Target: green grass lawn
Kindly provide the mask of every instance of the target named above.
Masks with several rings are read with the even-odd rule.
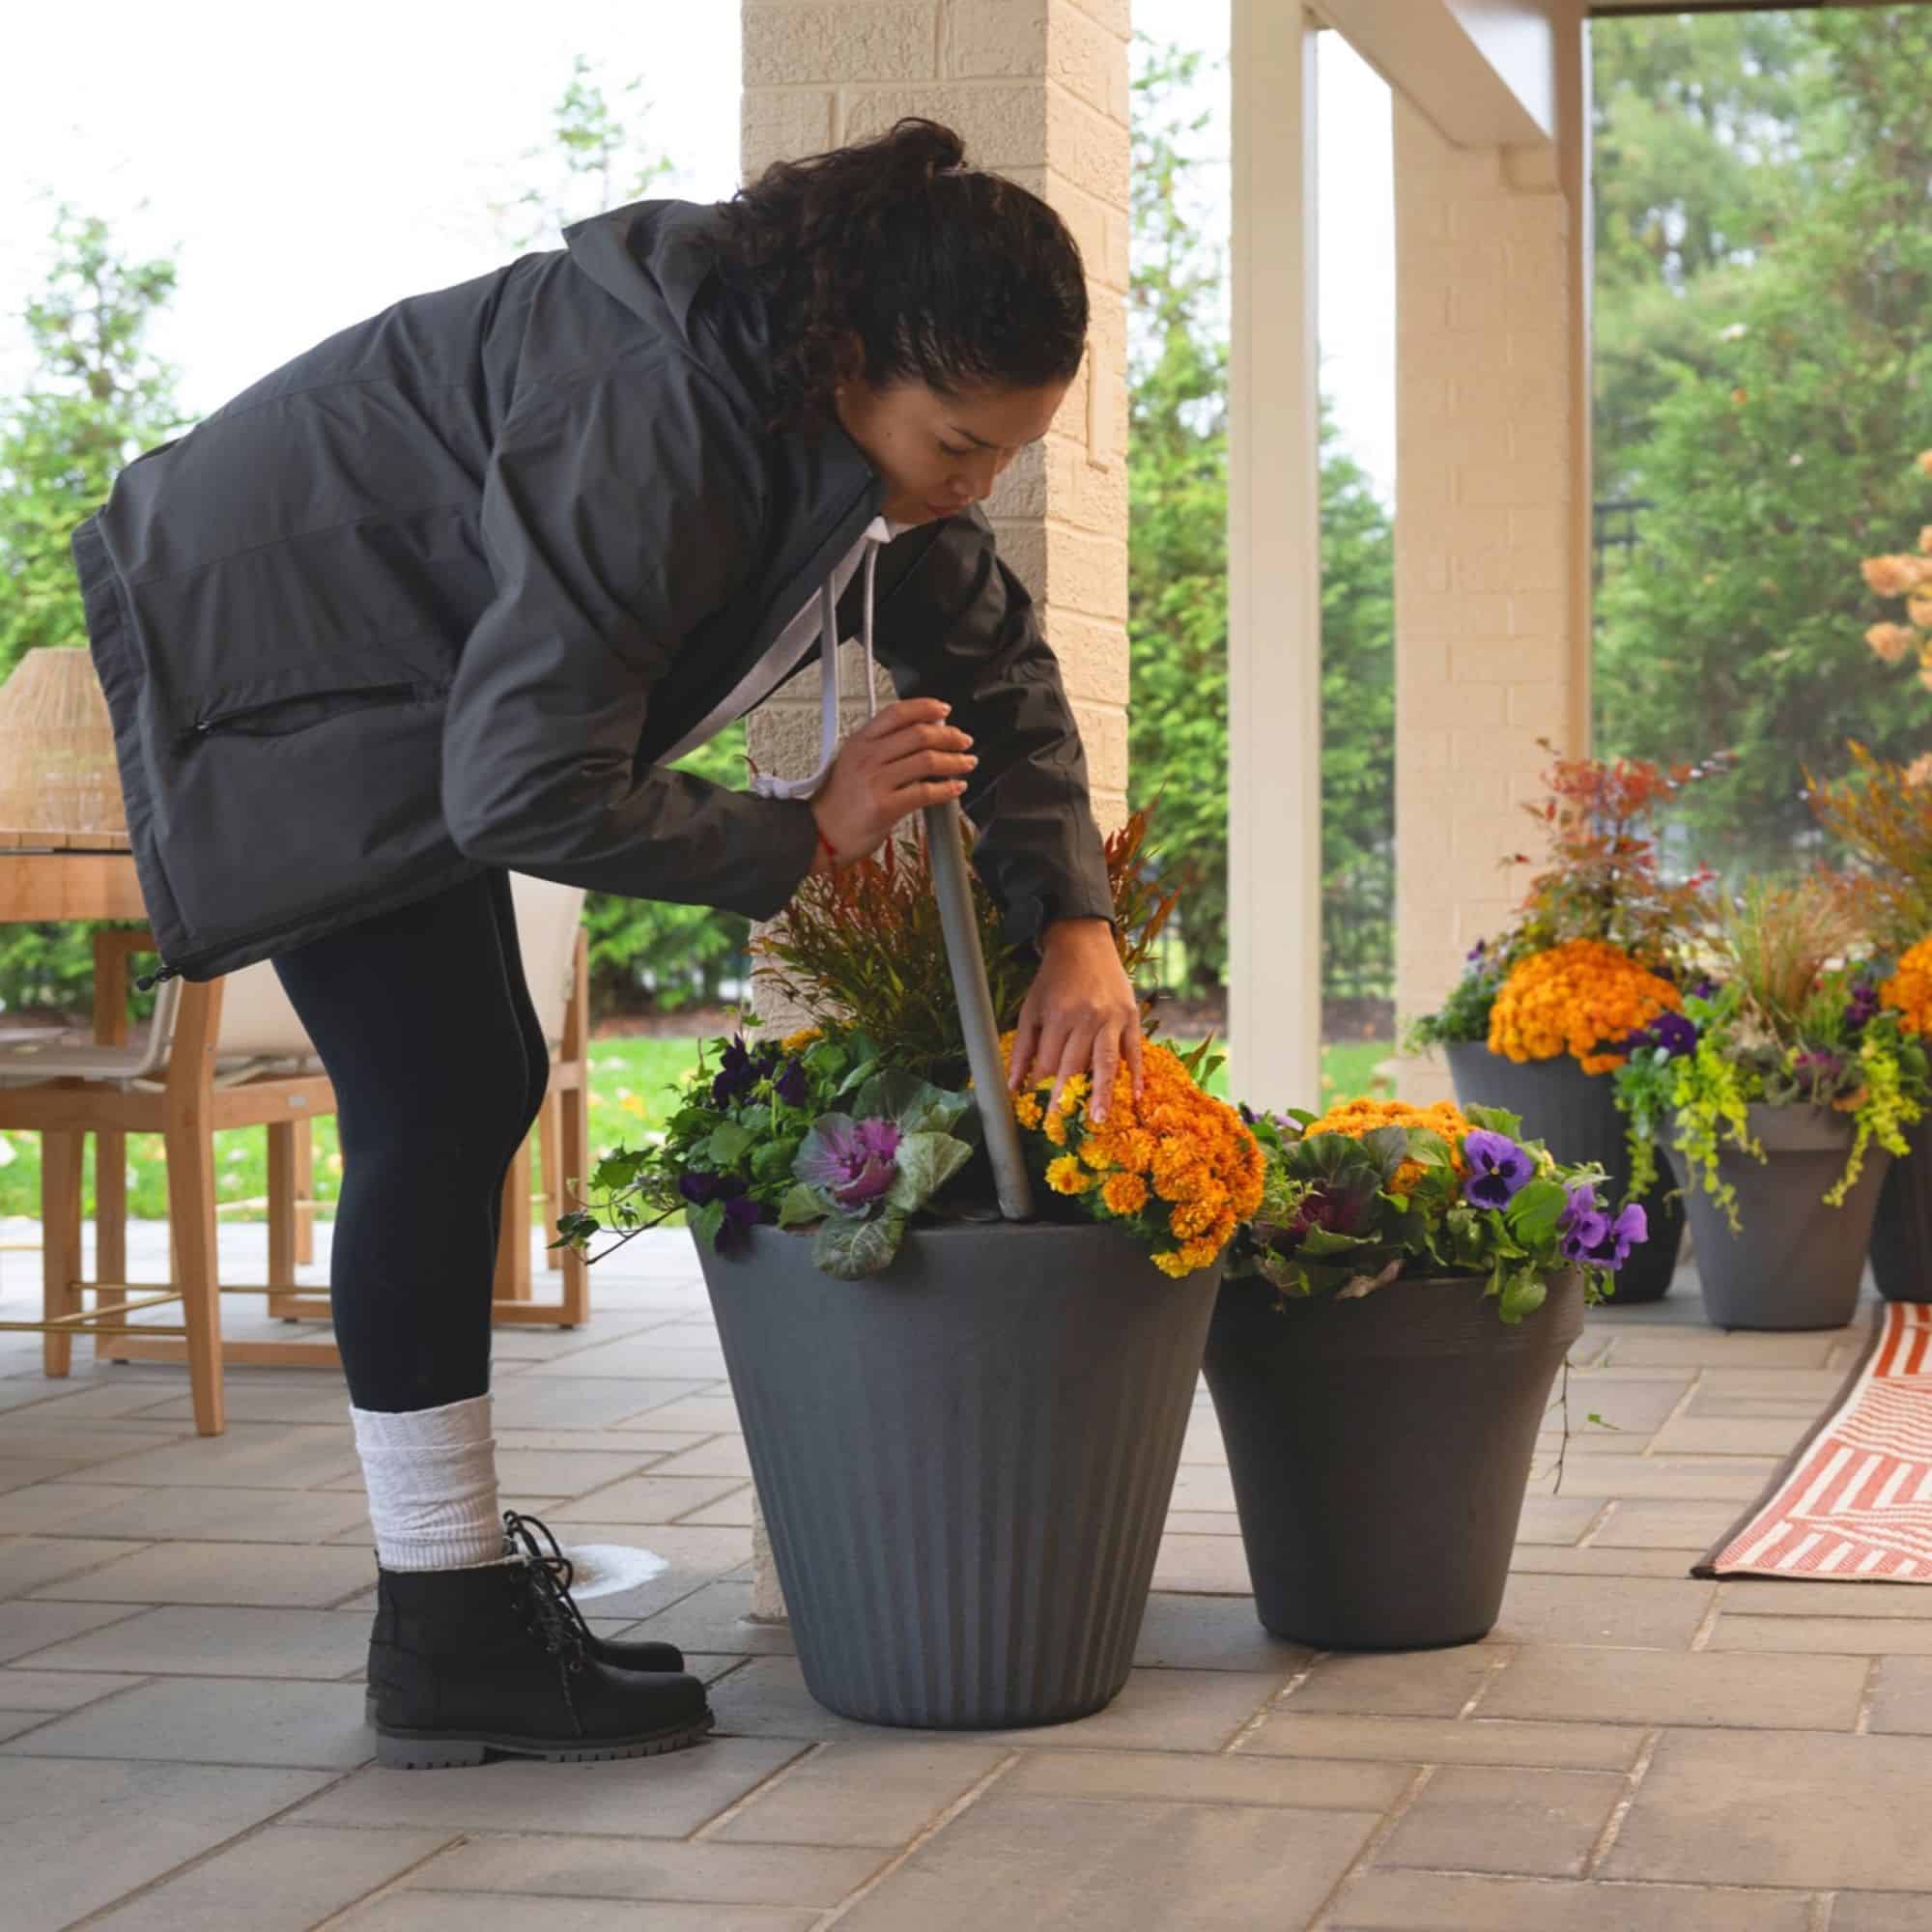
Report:
[[[606,1149],[665,1123],[668,1091],[694,1064],[696,1042],[689,1038],[629,1037],[593,1040],[591,1050],[591,1137],[593,1148]],[[216,1203],[256,1202],[266,1193],[266,1130],[236,1129],[215,1135]],[[0,1134],[0,1216],[37,1216],[39,1195],[39,1137]],[[129,1211],[135,1218],[166,1218],[165,1185],[159,1135],[130,1136],[128,1150]],[[1370,1090],[1373,1065],[1393,1051],[1387,1041],[1336,1043],[1323,1051],[1322,1097]],[[340,1165],[335,1120],[327,1117],[314,1123],[316,1195],[326,1214],[339,1185]],[[85,1211],[92,1215],[94,1146],[90,1140],[84,1189]],[[237,1207],[221,1215],[224,1222],[263,1219],[261,1208]],[[1226,1067],[1212,1081],[1212,1090],[1226,1098]]]

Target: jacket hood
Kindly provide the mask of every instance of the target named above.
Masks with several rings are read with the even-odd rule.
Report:
[[[715,375],[729,382],[751,407],[763,412],[770,399],[770,334],[762,299],[731,279],[720,260],[725,221],[722,205],[661,200],[637,202],[606,212],[565,228],[562,236],[570,259],[609,294],[642,320],[672,333]]]

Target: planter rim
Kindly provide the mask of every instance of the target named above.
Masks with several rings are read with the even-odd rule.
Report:
[[[1362,1306],[1404,1289],[1438,1291],[1466,1287],[1482,1288],[1488,1275],[1471,1273],[1402,1276],[1366,1295],[1346,1298]],[[1335,1294],[1313,1296],[1279,1296],[1282,1305],[1292,1310],[1340,1305],[1344,1298]],[[1548,1270],[1545,1284],[1553,1292],[1571,1276],[1581,1276],[1581,1269],[1572,1263]],[[1258,1275],[1226,1279],[1224,1288],[1238,1290],[1242,1284],[1251,1280],[1263,1291],[1275,1293],[1264,1277]]]
[[[1536,1067],[1567,1065],[1575,1068],[1582,1077],[1590,1079],[1607,1079],[1608,1072],[1589,1072],[1572,1053],[1564,1051],[1532,1060],[1517,1061],[1508,1055],[1497,1053],[1482,1040],[1469,1041],[1446,1041],[1441,1043],[1444,1053],[1477,1053],[1514,1066]]]
[[[1749,1133],[1761,1143],[1767,1153],[1838,1151],[1848,1149],[1855,1135],[1855,1124],[1849,1117],[1806,1102],[1776,1104],[1760,1100],[1747,1103],[1747,1122]],[[1719,1157],[1742,1155],[1744,1151],[1725,1140],[1719,1146]],[[1682,1144],[1673,1134],[1663,1143],[1670,1151],[1681,1152]]]

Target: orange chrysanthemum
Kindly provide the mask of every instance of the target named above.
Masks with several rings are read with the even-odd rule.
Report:
[[[1918,942],[1902,955],[1895,974],[1882,984],[1881,997],[1885,1005],[1899,1011],[1901,1031],[1917,1036],[1932,1035],[1932,936]]]
[[[1488,1040],[1490,1050],[1519,1063],[1544,1061],[1569,1052],[1588,1073],[1609,1072],[1623,1064],[1624,1057],[1612,1045],[1650,1026],[1662,1012],[1680,1008],[1681,994],[1671,982],[1649,971],[1621,949],[1601,940],[1570,940],[1520,960],[1507,976],[1493,1005]]]
[[[1204,1093],[1170,1048],[1151,1041],[1143,1048],[1144,1092],[1136,1097],[1128,1070],[1119,1073],[1104,1122],[1092,1119],[1090,1081],[1071,1080],[1057,1106],[1051,1101],[1052,1079],[1041,1080],[1018,1096],[1014,1111],[1023,1130],[1041,1134],[1060,1153],[1047,1165],[1047,1181],[1057,1193],[1082,1196],[1096,1218],[1134,1221],[1158,1242],[1151,1258],[1167,1274],[1179,1276],[1211,1264],[1241,1222],[1260,1206],[1264,1164],[1260,1147],[1233,1108]],[[1010,1035],[1003,1042],[1003,1056],[1010,1063]]]

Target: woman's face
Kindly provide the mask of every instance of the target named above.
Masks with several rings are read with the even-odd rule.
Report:
[[[983,387],[947,394],[913,380],[879,389],[856,379],[839,386],[835,400],[841,426],[887,484],[883,515],[896,524],[921,524],[955,514],[988,496],[997,477],[1023,447],[1043,438],[1070,384],[1064,382],[1026,389]]]

